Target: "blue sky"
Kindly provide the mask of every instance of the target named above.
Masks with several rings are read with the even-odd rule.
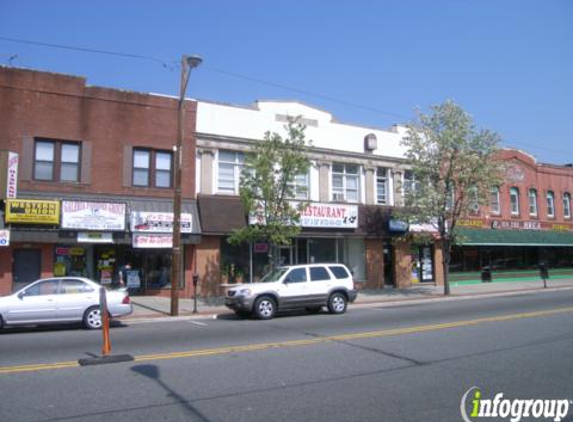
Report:
[[[542,161],[556,164],[573,163],[573,137],[570,123],[573,119],[573,0],[323,0],[202,0],[117,0],[0,0],[0,64],[85,76],[89,84],[145,92],[177,95],[179,82],[178,64],[182,54],[200,54],[205,63],[193,72],[188,91],[189,97],[235,104],[249,104],[258,99],[295,99],[331,112],[339,121],[383,128],[414,119],[416,107],[426,112],[429,106],[452,98],[474,117],[477,126],[499,132],[504,144],[526,150]],[[8,41],[6,38],[113,52],[144,57],[140,58],[76,51]]]

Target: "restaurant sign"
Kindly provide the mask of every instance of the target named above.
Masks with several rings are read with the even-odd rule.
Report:
[[[62,228],[68,229],[91,230],[118,231],[125,230],[125,219],[126,205],[121,203],[86,202],[82,201],[62,201]]]
[[[300,225],[303,227],[322,228],[358,228],[358,206],[354,205],[314,203],[307,206],[301,213],[301,218]]]
[[[60,210],[60,204],[58,201],[42,200],[19,199],[6,199],[6,223],[39,224],[44,224],[55,225],[59,224]]]
[[[132,211],[130,218],[130,227],[132,232],[161,233],[172,233],[173,229],[173,213],[150,212],[136,211]],[[185,233],[192,233],[192,214],[188,213],[182,213],[180,223],[180,232]]]

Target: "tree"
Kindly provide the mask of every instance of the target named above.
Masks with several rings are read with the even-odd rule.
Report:
[[[406,156],[413,177],[405,188],[405,207],[410,222],[435,226],[443,249],[444,295],[450,295],[449,276],[449,266],[452,246],[456,243],[456,228],[459,218],[476,212],[481,205],[487,205],[492,187],[500,184],[502,180],[502,163],[496,159],[499,137],[496,133],[475,127],[471,117],[458,105],[450,100],[431,107],[432,113],[428,115],[419,113],[418,120],[408,126],[408,132],[401,144],[407,148]]]
[[[308,174],[310,163],[308,152],[310,144],[305,141],[305,125],[301,124],[299,119],[290,119],[285,128],[288,135],[284,138],[276,133],[266,132],[262,141],[256,143],[251,152],[247,154],[244,167],[241,174],[240,187],[240,196],[244,207],[249,216],[250,224],[246,227],[235,230],[229,238],[229,242],[235,244],[246,242],[267,242],[273,245],[289,245],[294,237],[300,233],[300,212],[307,204],[303,202],[294,203],[295,193],[294,183],[297,176]],[[271,247],[268,254],[272,264]]]

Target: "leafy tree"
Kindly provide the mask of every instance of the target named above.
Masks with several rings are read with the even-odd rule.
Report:
[[[240,195],[243,205],[251,220],[248,226],[234,231],[230,237],[228,242],[235,244],[246,242],[267,242],[273,245],[289,245],[294,237],[300,233],[300,212],[307,204],[300,202],[296,205],[293,201],[295,194],[293,183],[297,175],[307,174],[310,166],[308,151],[310,144],[305,141],[305,132],[306,127],[297,119],[290,119],[285,128],[287,135],[283,138],[279,134],[266,132],[262,141],[256,143],[251,151],[247,154],[240,182]],[[272,266],[272,257],[269,251]]]
[[[488,204],[492,187],[502,182],[502,163],[495,158],[498,148],[499,136],[493,132],[476,128],[471,117],[458,105],[449,100],[442,104],[431,107],[431,114],[426,115],[419,113],[417,121],[409,125],[407,135],[401,143],[407,148],[406,156],[413,177],[405,189],[405,208],[411,223],[431,225],[437,230],[443,251],[444,295],[450,295],[449,276],[449,266],[452,246],[456,243],[456,226],[459,218],[476,212],[480,206]]]

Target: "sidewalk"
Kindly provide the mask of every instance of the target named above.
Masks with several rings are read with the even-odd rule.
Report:
[[[389,288],[377,290],[360,290],[356,302],[350,306],[381,304],[397,304],[405,302],[432,300],[445,300],[463,297],[467,298],[483,296],[524,292],[531,292],[564,288],[573,288],[573,279],[549,279],[547,282],[548,288],[544,290],[542,280],[532,281],[510,281],[474,284],[451,283],[451,294],[450,298],[443,296],[443,286],[427,285],[418,285],[405,289],[399,289]],[[135,320],[141,320],[153,318],[169,318],[171,301],[169,297],[149,296],[131,296],[134,310],[132,314],[120,319],[124,321]],[[220,314],[233,313],[223,305],[223,298],[216,298],[208,301],[198,298],[197,303],[197,313],[193,313],[194,299],[179,299],[179,316],[187,318],[192,316],[203,317],[214,317]]]

